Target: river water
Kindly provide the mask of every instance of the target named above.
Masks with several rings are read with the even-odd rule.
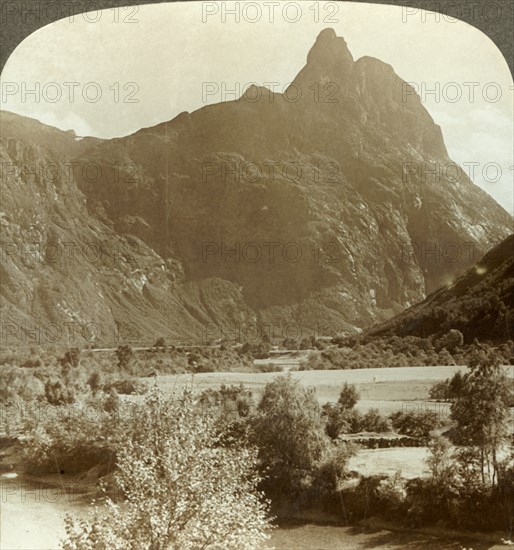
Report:
[[[0,478],[0,549],[5,550],[53,550],[59,548],[59,542],[65,534],[64,519],[66,513],[85,518],[88,514],[89,502],[96,495],[92,492],[85,494],[68,484],[65,489],[10,474],[3,474]],[[343,550],[375,548],[397,549],[401,548],[418,549],[450,549],[473,548],[473,550],[497,548],[503,548],[489,544],[477,544],[476,540],[471,542],[464,537],[453,536],[445,539],[433,535],[403,532],[394,532],[379,528],[372,531],[363,532],[354,528],[330,525],[298,524],[288,524],[274,529],[267,546],[279,550]]]

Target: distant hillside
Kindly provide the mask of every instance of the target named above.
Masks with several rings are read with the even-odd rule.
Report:
[[[393,318],[366,331],[365,339],[391,335],[406,336],[410,335],[423,337],[442,334],[453,328],[462,331],[466,344],[476,338],[481,341],[500,342],[514,338],[514,233],[489,252],[473,267],[451,284],[433,293],[422,302]]]
[[[88,136],[77,136],[74,130],[63,131],[48,125],[42,123],[37,120],[3,110],[0,114],[0,136],[12,139],[21,140],[36,143],[61,155],[69,157],[73,157],[78,155],[90,147],[103,141],[102,139]]]

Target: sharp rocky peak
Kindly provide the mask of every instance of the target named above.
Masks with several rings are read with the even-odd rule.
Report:
[[[307,58],[307,64],[312,63],[331,64],[337,63],[341,69],[351,69],[353,65],[354,60],[345,40],[343,37],[338,37],[332,28],[327,28],[320,32],[315,43],[309,52]]]

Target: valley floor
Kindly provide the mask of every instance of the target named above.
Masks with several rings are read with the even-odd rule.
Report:
[[[12,472],[0,476],[1,499],[0,530],[0,548],[8,550],[51,550],[58,548],[59,540],[64,534],[64,516],[67,512],[85,517],[90,509],[91,494],[84,494],[79,491],[65,491],[53,485],[35,487],[34,480],[18,477]],[[346,382],[355,384],[361,396],[357,407],[363,411],[375,406],[382,414],[413,407],[433,407],[438,404],[428,401],[428,391],[433,384],[452,376],[460,367],[406,367],[402,368],[314,371],[292,371],[291,375],[307,386],[315,386],[319,402],[336,401],[342,385]],[[468,548],[479,549],[504,547],[495,545],[491,535],[453,534],[439,534],[435,531],[398,531],[390,526],[380,526],[363,531],[356,528],[314,524],[307,519],[303,524],[283,524],[272,532],[270,545],[278,550],[339,550],[367,548],[400,548],[415,549],[428,548],[455,549]],[[428,451],[425,447],[411,448],[398,447],[382,449],[362,449],[351,459],[349,467],[362,475],[393,474],[400,470],[406,478],[426,475],[425,459]],[[279,373],[217,373],[190,375],[164,375],[156,377],[155,384],[165,391],[171,391],[181,385],[190,384],[199,390],[242,383],[257,394]],[[85,479],[67,479],[67,486],[84,483]],[[512,375],[512,366],[507,370]]]

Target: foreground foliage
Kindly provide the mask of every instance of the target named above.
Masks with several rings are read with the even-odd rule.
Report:
[[[255,415],[251,421],[251,438],[259,450],[260,467],[265,475],[262,486],[274,505],[283,515],[291,515],[303,509],[311,509],[320,506],[326,497],[332,495],[338,490],[340,482],[346,477],[348,460],[355,450],[348,444],[335,445],[327,435],[319,404],[313,388],[304,387],[290,375],[279,376],[266,385]]]
[[[66,540],[62,543],[65,550],[147,550],[246,549],[261,547],[269,527],[267,516],[268,507],[257,490],[260,479],[255,470],[257,458],[256,449],[221,444],[214,419],[199,412],[192,394],[186,391],[174,399],[167,399],[155,391],[141,406],[134,410],[131,433],[126,435],[125,445],[118,452],[115,482],[126,498],[120,505],[108,499],[106,509],[98,509],[90,522],[80,522],[68,517],[66,523]]]

